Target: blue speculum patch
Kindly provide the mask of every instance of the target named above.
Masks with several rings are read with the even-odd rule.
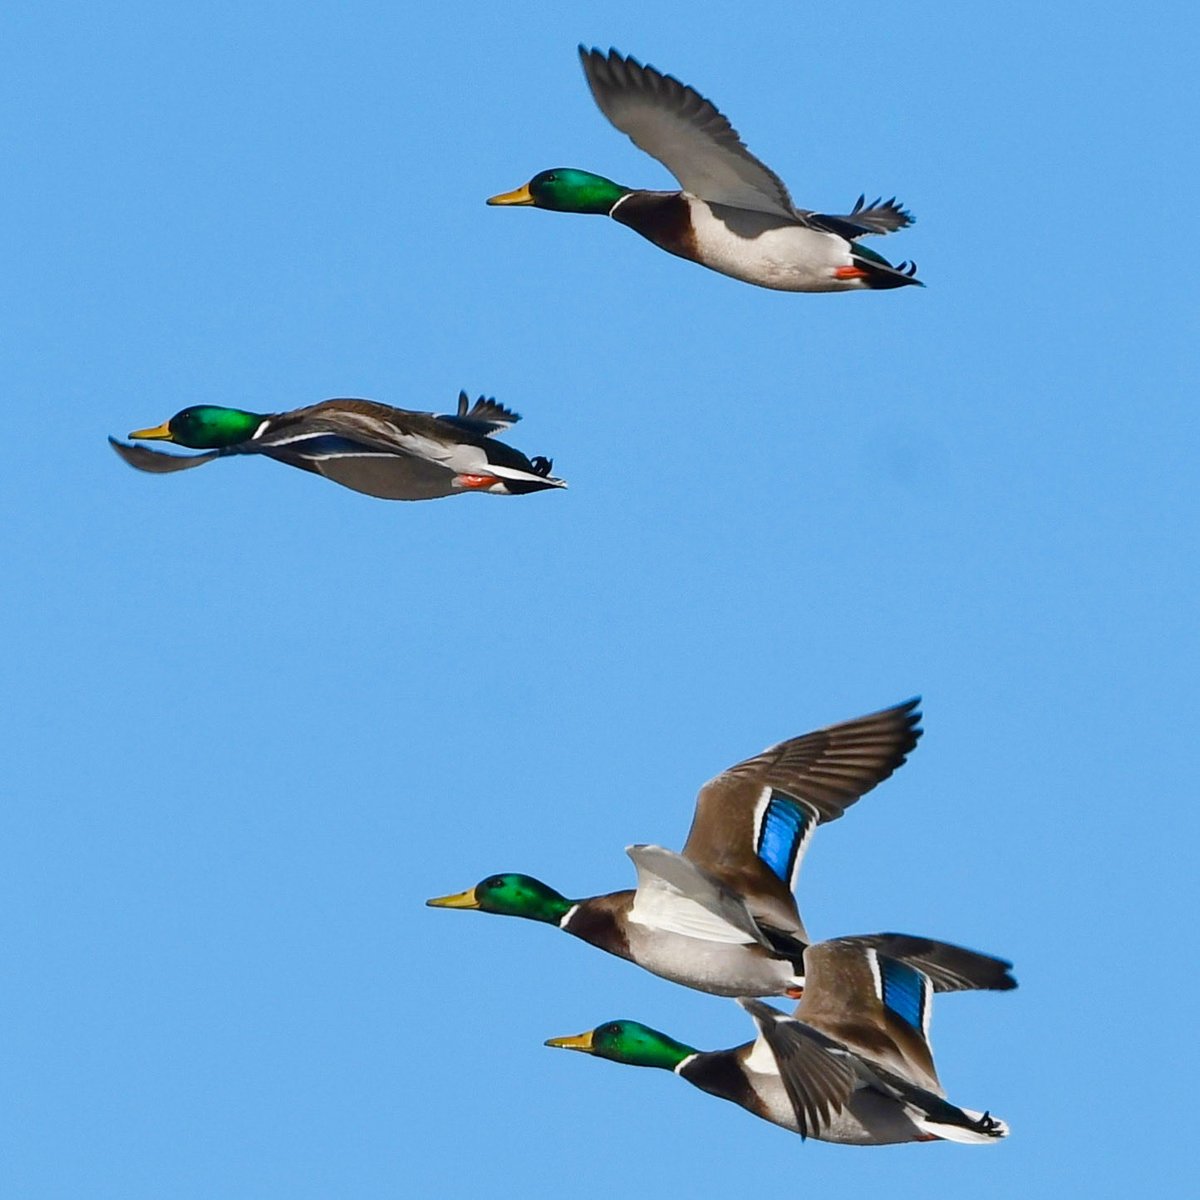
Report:
[[[883,1003],[889,1010],[919,1031],[923,1029],[923,1022],[926,999],[925,992],[926,985],[924,977],[916,970],[903,963],[881,957],[879,962],[883,988]]]
[[[810,814],[784,793],[773,791],[765,811],[759,835],[757,851],[759,858],[786,884],[790,884],[797,853],[811,819]]]

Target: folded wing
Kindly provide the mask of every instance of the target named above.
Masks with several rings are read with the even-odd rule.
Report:
[[[852,1057],[837,1043],[809,1025],[804,1024],[755,999],[740,998],[738,1002],[753,1018],[758,1028],[758,1042],[750,1053],[749,1066],[764,1062],[764,1052],[774,1062],[794,1111],[801,1137],[818,1135],[831,1124],[833,1116],[849,1102],[858,1076]]]

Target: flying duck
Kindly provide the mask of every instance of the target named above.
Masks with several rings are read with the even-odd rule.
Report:
[[[893,288],[919,284],[914,263],[895,266],[862,244],[863,237],[900,230],[914,220],[894,199],[865,203],[865,193],[847,215],[831,215],[797,208],[780,178],[748,151],[727,119],[694,89],[633,58],[579,46],[579,54],[593,98],[609,121],[644,151],[660,161],[682,186],[678,192],[631,189],[601,176],[570,167],[542,171],[518,189],[488,198],[490,206],[531,206],[558,211],[611,216],[666,251],[751,284],[782,291],[821,292]]]
[[[701,1090],[737,1104],[757,1116],[808,1138],[837,1143],[871,1145],[944,1140],[977,1144],[992,1143],[1008,1135],[1008,1126],[996,1117],[951,1105],[937,1076],[928,1037],[932,984],[926,975],[869,947],[838,940],[808,947],[806,958],[808,973],[804,995],[792,1016],[752,998],[739,1000],[758,1026],[756,1040],[728,1050],[703,1052],[635,1021],[613,1020],[579,1036],[550,1038],[547,1046],[575,1050],[626,1064],[670,1070]]]
[[[383,499],[421,500],[472,491],[513,496],[567,485],[551,475],[551,459],[527,456],[494,438],[521,418],[493,400],[481,398],[469,407],[466,393],[460,393],[456,414],[446,415],[408,411],[361,399],[333,399],[288,412],[264,414],[210,405],[187,407],[162,425],[132,432],[131,439],[166,441],[206,452],[185,457],[108,439],[116,452],[134,468],[152,473],[170,473],[192,468],[228,455],[261,455],[322,476],[355,491]]]
[[[531,876],[513,873],[491,875],[466,892],[428,900],[433,907],[477,910],[545,922],[662,977],[702,991],[725,996],[800,995],[805,979],[805,949],[811,943],[792,896],[802,860],[816,826],[836,819],[905,761],[920,735],[917,698],[894,707],[785,741],[728,769],[700,789],[691,829],[681,854],[652,844],[627,847],[637,872],[637,888],[572,900]],[[926,972],[937,990],[1015,988],[1008,961],[938,941],[891,932],[849,939],[860,945],[871,945]]]

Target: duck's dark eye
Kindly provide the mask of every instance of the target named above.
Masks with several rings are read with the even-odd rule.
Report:
[[[620,1031],[620,1027],[619,1024],[614,1022],[606,1026],[600,1031],[603,1035],[615,1037],[619,1035]]]
[[[504,885],[504,881],[503,877],[498,876],[487,880],[484,886],[491,889],[501,889]]]
[[[557,176],[553,173],[548,173],[544,178],[544,182],[548,183],[557,181]]]

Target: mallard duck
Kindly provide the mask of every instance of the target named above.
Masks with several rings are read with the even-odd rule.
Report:
[[[905,761],[920,735],[917,699],[889,709],[785,741],[725,771],[700,789],[692,826],[682,853],[647,844],[626,848],[637,869],[637,888],[579,900],[568,898],[530,875],[507,873],[489,876],[466,892],[427,900],[430,906],[481,911],[542,921],[674,982],[717,995],[799,995],[804,985],[804,958],[809,939],[792,895],[801,862],[817,824],[834,820]],[[887,933],[855,939],[920,967],[940,990],[1014,988],[1008,961],[929,939]]]
[[[334,399],[288,412],[269,414],[205,405],[186,408],[161,425],[132,432],[129,438],[166,441],[207,452],[191,456],[174,455],[109,439],[116,452],[134,468],[153,473],[168,473],[193,468],[225,455],[257,454],[318,474],[355,491],[383,499],[419,500],[470,492],[516,495],[567,485],[551,475],[552,460],[541,457],[530,459],[492,436],[518,421],[520,416],[492,400],[481,398],[469,407],[466,393],[460,393],[457,412],[452,415],[412,412],[360,399]]]
[[[760,1001],[743,997],[740,1002],[757,1023],[757,1040],[726,1050],[703,1052],[629,1019],[610,1021],[580,1036],[549,1038],[547,1046],[575,1050],[627,1064],[668,1069],[702,1090],[737,1104],[755,1115],[806,1137],[831,1142],[864,1145],[943,1140],[971,1143],[991,1143],[1008,1135],[1008,1125],[989,1114],[960,1108],[948,1102],[934,1066],[928,1035],[932,985],[926,975],[869,947],[838,941],[809,946],[806,957],[808,976],[803,998],[791,1017]]]
[[[579,53],[594,99],[609,121],[644,151],[660,161],[681,185],[682,191],[651,191],[627,188],[601,176],[569,167],[540,172],[519,189],[489,198],[488,205],[522,205],[567,212],[608,215],[669,252],[745,282],[782,291],[819,292],[893,288],[917,284],[915,263],[895,266],[861,244],[862,237],[906,228],[914,219],[893,199],[866,204],[864,194],[848,214],[836,216],[796,208],[780,178],[747,150],[736,131],[713,104],[675,78],[611,50],[608,55],[579,46]]]

